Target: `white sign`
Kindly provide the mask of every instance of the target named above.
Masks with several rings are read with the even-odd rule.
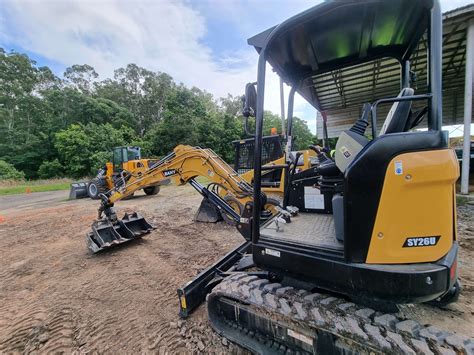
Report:
[[[287,332],[288,334],[288,335],[307,344],[312,346],[313,344],[313,338],[307,336],[303,334],[297,332],[290,329],[289,328]]]
[[[320,190],[314,187],[310,186],[305,186],[304,189],[304,198],[305,208],[310,209],[324,209],[324,195],[321,194]]]

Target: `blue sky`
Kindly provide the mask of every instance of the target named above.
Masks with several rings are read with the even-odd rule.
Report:
[[[133,62],[151,70],[166,72],[179,82],[206,90],[218,97],[241,94],[246,82],[255,81],[257,53],[245,43],[248,38],[322,1],[294,0],[289,1],[277,0],[172,0],[0,0],[0,46],[6,49],[26,53],[40,65],[48,65],[57,75],[62,75],[65,69],[74,64],[91,64],[96,70],[102,79],[113,76],[113,70]],[[266,109],[279,113],[279,82],[275,75],[270,74],[267,80],[266,97]],[[315,110],[298,97],[295,101],[295,114],[307,121],[311,131],[315,131]],[[470,0],[441,0],[442,11],[446,11],[468,4]]]

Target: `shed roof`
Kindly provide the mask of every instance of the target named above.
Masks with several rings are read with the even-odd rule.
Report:
[[[328,137],[337,137],[341,131],[348,129],[360,116],[362,104],[366,102],[372,102],[381,97],[397,95],[400,90],[400,65],[395,59],[379,59],[372,62],[312,77],[321,105],[319,110],[324,112],[327,118],[328,132]],[[443,14],[443,71],[442,75],[443,89],[443,125],[462,124],[463,120],[464,100],[464,91],[467,27],[470,19],[474,19],[474,4],[466,6]],[[417,75],[415,94],[427,93],[427,68],[426,45],[426,35],[425,35],[410,58],[411,68]],[[380,106],[377,127],[380,128],[390,105]],[[318,137],[322,137],[322,119],[317,119],[318,126],[317,131]],[[420,101],[415,106],[424,105]],[[425,122],[419,127],[424,127]]]

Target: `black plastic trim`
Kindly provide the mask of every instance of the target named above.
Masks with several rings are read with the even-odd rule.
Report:
[[[297,251],[291,250],[286,246],[275,242],[269,244],[262,237],[257,245],[253,246],[254,261],[256,265],[272,272],[308,282],[319,288],[338,293],[360,300],[375,300],[386,301],[397,304],[426,302],[435,299],[448,291],[450,287],[450,269],[457,258],[457,243],[455,242],[447,255],[439,261],[431,263],[385,265],[377,264],[347,263],[338,258],[324,257],[302,249]],[[279,252],[279,257],[274,257],[275,253],[267,254],[266,248]]]

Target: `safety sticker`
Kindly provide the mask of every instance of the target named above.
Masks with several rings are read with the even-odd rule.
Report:
[[[324,199],[324,195],[322,195],[319,189],[315,188],[312,186],[305,186],[304,189],[304,207],[308,209],[324,209],[325,207]]]
[[[344,146],[343,145],[340,149],[340,151],[346,159],[350,158],[351,156],[351,154],[349,150]]]
[[[403,173],[403,165],[402,161],[395,161],[395,175],[402,175]]]

